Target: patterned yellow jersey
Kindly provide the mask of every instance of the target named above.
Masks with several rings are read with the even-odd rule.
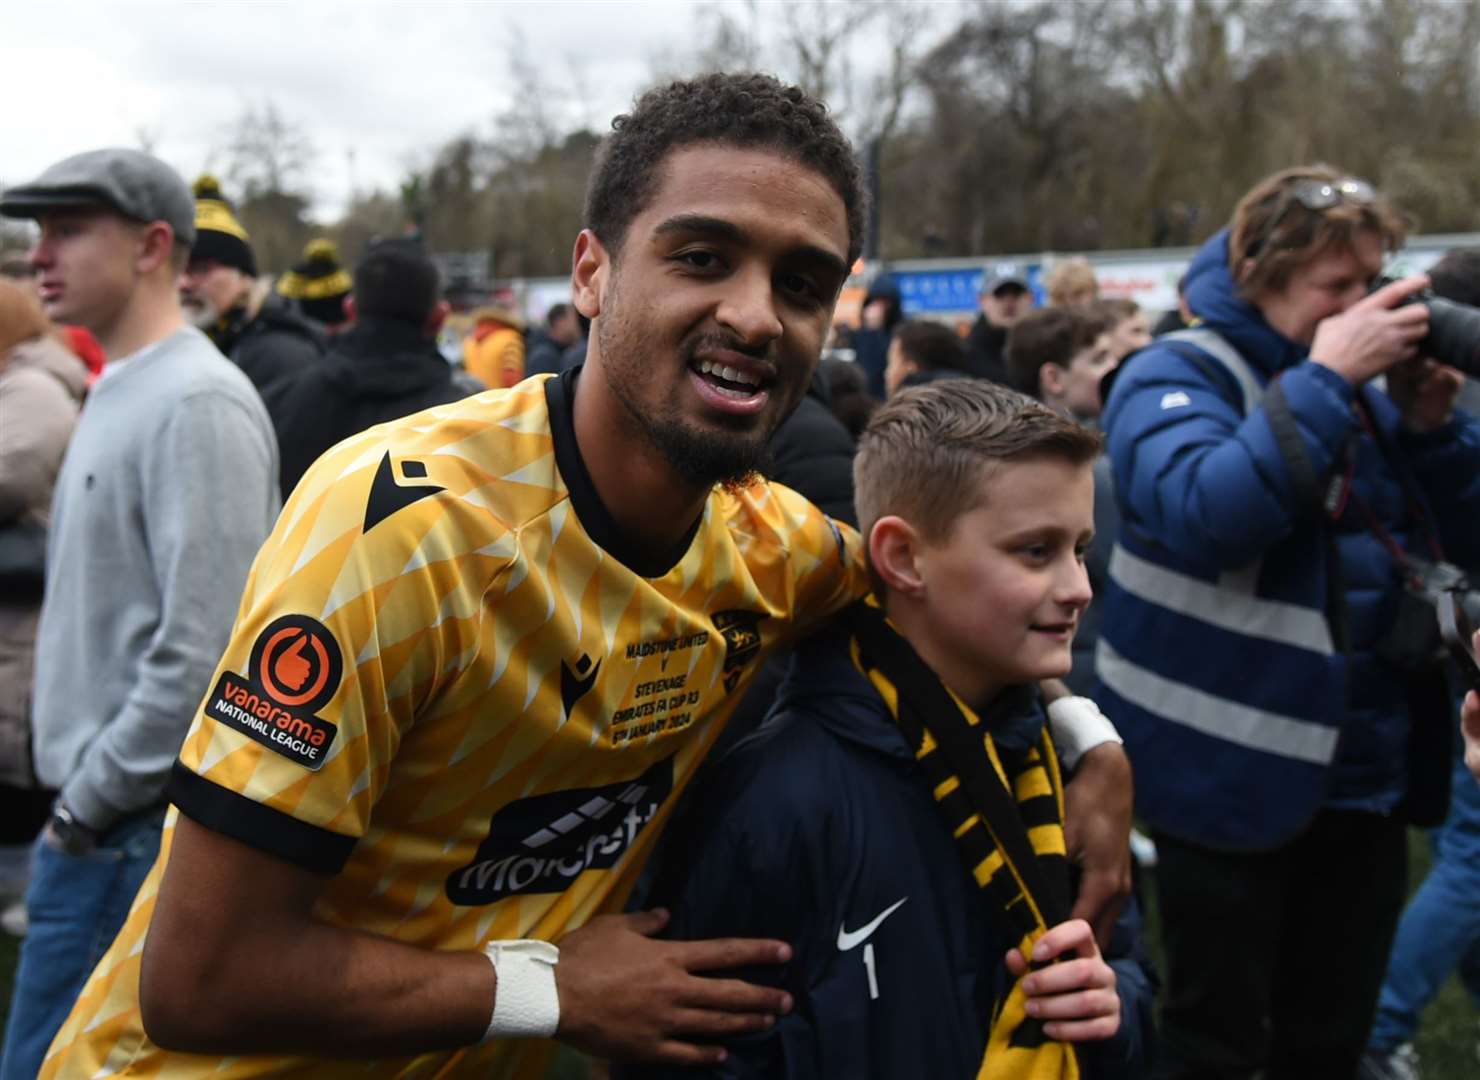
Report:
[[[366,1064],[283,1056],[213,1057],[163,1051],[143,1035],[138,1005],[139,959],[178,814],[330,878],[316,910],[323,919],[435,949],[475,950],[491,939],[559,938],[600,912],[620,910],[665,818],[767,650],[847,603],[867,588],[857,537],[786,488],[758,482],[734,494],[716,489],[687,538],[666,556],[631,550],[597,496],[575,444],[571,415],[576,376],[569,374],[484,394],[365,432],[330,451],[301,482],[253,567],[227,651],[185,741],[171,781],[172,808],[160,857],[122,929],[52,1046],[45,1077],[389,1077],[538,1076],[554,1044],[531,1039]]]

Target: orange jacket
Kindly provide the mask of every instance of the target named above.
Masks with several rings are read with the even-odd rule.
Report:
[[[480,322],[474,333],[465,338],[463,355],[465,369],[490,388],[511,387],[524,379],[525,349],[522,335],[515,329],[494,321]]]

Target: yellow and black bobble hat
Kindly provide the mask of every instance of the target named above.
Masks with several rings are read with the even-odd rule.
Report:
[[[235,268],[252,277],[257,277],[257,266],[247,233],[236,217],[230,204],[221,192],[218,180],[207,173],[199,177],[193,186],[196,203],[195,221],[197,236],[191,250],[191,260],[209,259],[226,266]]]
[[[296,302],[305,316],[318,322],[331,325],[344,321],[343,300],[352,290],[352,277],[339,265],[337,247],[328,238],[318,238],[309,242],[304,250],[304,260],[279,278],[275,289],[279,294]]]

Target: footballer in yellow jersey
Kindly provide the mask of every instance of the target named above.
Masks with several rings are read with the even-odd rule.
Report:
[[[575,447],[570,415],[573,372],[442,407],[353,438],[332,451],[297,490],[252,571],[233,637],[175,766],[164,852],[115,944],[99,966],[53,1048],[67,1051],[65,1074],[179,1077],[313,1076],[513,1075],[521,1056],[548,1054],[550,1042],[506,1041],[426,1058],[347,1063],[308,1058],[199,1056],[162,1051],[142,1033],[137,997],[141,948],[178,812],[253,847],[331,877],[318,903],[319,917],[431,948],[474,950],[490,939],[558,938],[599,911],[619,909],[653,838],[765,651],[862,591],[856,538],[788,489],[758,481],[732,493],[716,487],[684,543],[663,557],[624,550]]]
[[[866,198],[855,156],[820,102],[767,76],[725,73],[656,87],[615,123],[594,167],[572,269],[573,303],[593,324],[582,373],[535,381],[378,427],[335,448],[304,477],[253,569],[228,649],[182,747],[160,859],[48,1054],[43,1077],[537,1077],[557,1038],[588,1053],[621,1061],[717,1065],[724,1037],[761,1029],[791,1006],[786,993],[723,973],[787,960],[783,941],[657,941],[661,913],[617,914],[675,801],[765,654],[867,589],[858,540],[789,490],[746,478],[760,468],[769,437],[806,392],[841,288],[862,245]],[[520,957],[545,956],[537,979]]]

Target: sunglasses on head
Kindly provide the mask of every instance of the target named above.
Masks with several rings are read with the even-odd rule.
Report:
[[[1281,206],[1271,219],[1258,242],[1248,251],[1249,256],[1255,255],[1275,234],[1278,227],[1293,205],[1297,202],[1307,210],[1318,213],[1345,203],[1368,205],[1376,200],[1377,192],[1368,182],[1352,177],[1347,177],[1332,181],[1310,178],[1297,181],[1287,188]]]

